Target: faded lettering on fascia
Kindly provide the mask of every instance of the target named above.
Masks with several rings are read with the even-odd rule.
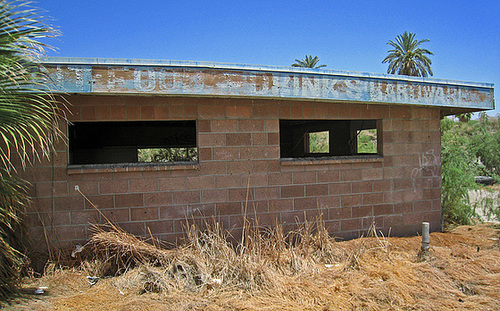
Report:
[[[469,104],[470,105],[472,103],[477,104],[481,103],[484,104],[488,104],[492,100],[490,95],[483,91],[476,89],[473,88],[463,89],[461,96],[461,100],[465,103]]]
[[[125,80],[122,78],[117,78],[114,70],[109,69],[107,72],[108,78],[107,82],[107,86],[106,86],[108,91],[114,91],[118,89],[116,88],[120,88],[124,86],[125,84]]]
[[[174,74],[163,70],[157,72],[158,80],[158,85],[160,90],[165,91],[174,89]]]
[[[315,81],[315,78],[311,76],[303,76],[302,83],[302,93],[301,95],[305,97],[312,98],[320,97],[322,92],[321,85]]]
[[[75,80],[75,85],[78,90],[84,91],[84,69],[82,68],[72,67],[68,66],[68,70],[69,70],[74,72]]]
[[[338,78],[337,79],[329,78],[325,78],[318,89],[319,93],[319,96],[323,98],[345,100],[361,100],[363,95],[362,90],[360,83],[354,80]]]
[[[64,72],[61,66],[57,66],[55,74],[56,85],[60,85],[60,86],[64,85]]]
[[[134,79],[134,88],[139,91],[144,92],[151,92],[155,90],[156,84],[156,76],[155,71],[151,69],[143,70],[135,69],[133,73]]]

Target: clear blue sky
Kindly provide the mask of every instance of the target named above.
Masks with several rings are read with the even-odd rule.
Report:
[[[62,32],[62,36],[50,43],[59,50],[47,52],[49,56],[180,60],[208,61],[232,63],[289,66],[297,58],[301,59],[310,54],[319,56],[321,64],[327,64],[326,69],[386,73],[387,65],[381,63],[389,48],[386,43],[405,31],[417,33],[417,39],[431,39],[422,46],[434,52],[432,68],[435,78],[456,80],[494,83],[496,88],[496,110],[491,115],[500,113],[499,91],[500,81],[500,0],[416,1],[404,1],[398,0],[384,1],[366,0],[308,1],[238,0],[216,1],[166,0],[116,0],[40,0],[36,5],[53,18],[52,24]]]

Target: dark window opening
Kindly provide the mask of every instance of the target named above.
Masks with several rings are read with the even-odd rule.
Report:
[[[355,156],[376,155],[381,154],[378,137],[382,133],[378,129],[379,121],[375,120],[280,120],[280,146],[281,158],[297,158],[320,157],[349,156]]]
[[[70,124],[68,129],[69,143],[70,164],[80,165],[85,164],[147,163],[192,162],[198,161],[198,155],[196,141],[196,121],[130,121],[126,122],[77,122]]]

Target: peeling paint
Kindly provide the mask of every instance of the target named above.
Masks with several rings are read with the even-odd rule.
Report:
[[[418,79],[405,77],[397,78],[385,75],[361,74],[341,74],[325,71],[297,72],[289,68],[271,71],[261,70],[242,70],[238,68],[197,68],[190,66],[143,66],[131,65],[71,64],[54,64],[46,63],[47,70],[54,82],[54,86],[57,91],[72,93],[154,94],[173,95],[225,96],[318,100],[345,101],[372,103],[387,103],[480,109],[494,109],[493,85],[489,84],[476,85],[472,84],[423,78]]]

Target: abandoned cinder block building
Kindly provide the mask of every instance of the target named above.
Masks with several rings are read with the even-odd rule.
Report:
[[[241,230],[244,213],[264,226],[282,223],[286,230],[321,213],[331,235],[347,238],[360,236],[374,221],[377,228],[393,235],[416,234],[424,220],[430,222],[432,230],[441,230],[440,119],[446,115],[494,108],[493,85],[401,76],[295,68],[184,62],[98,59],[50,58],[44,61],[56,88],[69,103],[68,123],[60,126],[67,136],[67,141],[60,141],[52,158],[27,169],[23,174],[33,185],[34,202],[29,214],[32,236],[42,244],[48,239],[62,246],[85,242],[90,236],[90,223],[102,223],[105,219],[93,208],[92,203],[108,218],[130,232],[140,235],[153,235],[168,242],[182,236],[184,221],[216,218],[228,229]],[[361,137],[368,139],[370,146],[362,148]],[[322,139],[320,149],[316,148],[317,141]]]

